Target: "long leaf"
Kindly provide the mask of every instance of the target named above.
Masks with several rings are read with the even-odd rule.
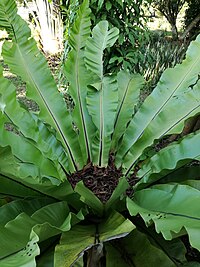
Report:
[[[22,77],[26,81],[27,87],[27,96],[36,101],[40,108],[39,116],[56,130],[58,139],[59,139],[68,153],[71,172],[78,169],[82,167],[82,157],[80,154],[79,143],[76,135],[72,127],[71,117],[67,111],[64,101],[58,92],[55,82],[47,66],[45,58],[39,51],[35,42],[31,37],[30,31],[26,23],[16,14],[17,10],[14,6],[14,0],[7,1],[3,0],[0,4],[0,9],[4,14],[5,18],[12,27],[14,36],[12,42],[8,42],[4,43],[3,52],[3,56],[5,61],[9,66],[12,72]]]
[[[116,41],[118,37],[119,31],[117,28],[113,28],[109,30],[108,29],[108,22],[106,21],[100,21],[94,28],[92,32],[92,37],[88,39],[86,44],[85,59],[86,64],[87,68],[97,75],[99,77],[100,81],[102,81],[104,73],[103,72],[103,53],[106,48],[110,47],[114,46],[113,45]]]
[[[134,224],[128,219],[124,218],[121,214],[115,211],[114,211],[110,213],[109,217],[105,219],[102,223],[100,223],[98,228],[99,234],[99,241],[102,242],[107,242],[116,239],[121,238],[127,236],[130,232],[136,228]]]
[[[161,183],[176,182],[176,183],[181,182],[183,182],[189,180],[198,180],[200,177],[200,165],[196,164],[197,165],[190,166],[193,164],[189,164],[181,168],[174,171],[175,172],[170,172],[169,174],[165,176],[161,179]]]
[[[138,182],[136,187],[139,188],[145,187],[154,182],[155,182],[176,169],[181,167],[193,160],[200,159],[200,153],[199,149],[200,145],[200,132],[195,134],[191,134],[183,139],[182,141],[171,145],[163,149],[157,153],[144,164],[138,173],[138,177],[143,178]]]
[[[119,164],[124,156],[126,156],[124,160],[124,165],[126,169],[126,175],[128,175],[137,159],[145,148],[153,143],[154,139],[157,139],[164,135],[174,133],[178,133],[182,130],[184,122],[188,117],[193,116],[200,111],[200,81],[195,86],[191,88],[197,81],[200,70],[200,36],[193,42],[192,42],[187,52],[186,58],[181,65],[177,65],[174,69],[169,69],[164,72],[157,86],[152,93],[146,100],[138,111],[129,125],[125,134],[120,148],[117,155],[117,164]]]
[[[12,266],[19,267],[36,267],[36,264],[35,257],[39,255],[40,251],[38,244],[39,239],[35,232],[31,232],[29,241],[24,248],[24,249],[12,255],[11,255],[4,259],[0,260],[0,265],[3,267],[14,267]]]
[[[3,138],[0,142],[0,146],[4,146],[0,148],[0,155],[5,157],[0,159],[1,165],[2,163],[1,170],[1,174],[10,176],[19,177],[24,179],[30,176],[32,180],[31,183],[36,183],[41,182],[43,178],[46,180],[48,179],[55,183],[59,184],[58,175],[56,170],[50,161],[42,157],[42,154],[40,154],[40,151],[33,147],[25,140],[19,136],[9,132],[4,131]],[[46,171],[50,174],[46,169],[45,171],[45,165],[50,167],[49,171],[52,173],[49,177]],[[29,154],[25,154],[28,147],[30,149]],[[39,156],[39,162],[37,158],[33,158],[33,156]],[[11,150],[6,146],[13,146]],[[43,164],[43,170],[40,170],[40,168]],[[40,160],[41,158],[43,158],[41,163]],[[5,161],[9,159],[10,162]],[[3,129],[1,126],[1,132]],[[56,176],[58,179],[55,180]],[[20,144],[20,140],[21,142],[21,147]],[[27,159],[25,156],[27,155]]]
[[[104,76],[103,69],[103,57],[104,49],[110,47],[114,44],[118,37],[119,32],[117,28],[113,28],[108,31],[108,21],[102,21],[94,27],[92,33],[92,37],[88,39],[86,43],[85,58],[85,62],[88,69],[89,70],[96,75],[96,79],[95,84],[92,85],[88,91],[87,101],[88,109],[94,123],[97,128],[97,131],[93,143],[93,163],[101,167],[107,166],[109,154],[111,143],[111,135],[114,129],[114,120],[117,107],[117,86],[116,82],[115,77],[109,76]]]
[[[137,104],[139,100],[140,89],[142,88],[144,81],[142,77],[138,74],[134,74],[134,75],[124,71],[121,71],[118,75],[117,79],[118,81],[118,89],[119,101],[114,126],[114,131],[112,137],[112,149],[115,150],[117,149],[117,145],[125,130],[129,121],[130,121],[134,113],[134,109]]]
[[[183,181],[181,184],[187,185],[192,187],[200,191],[200,180],[186,180],[188,181]]]
[[[12,202],[8,203],[0,208],[0,215],[1,213],[0,224],[1,226],[5,226],[8,222],[15,219],[19,214],[24,212],[28,215],[30,216],[35,212],[46,205],[50,204],[54,201],[52,199],[48,199],[44,197],[43,197],[33,199],[10,201]]]
[[[184,265],[187,261],[185,256],[186,252],[186,248],[184,244],[180,238],[175,238],[171,240],[165,240],[161,234],[156,233],[153,224],[152,227],[147,227],[139,220],[138,224],[138,229],[143,232],[151,243],[153,245],[163,252],[171,261],[175,264],[179,266],[181,262]],[[143,226],[140,228],[141,224]]]
[[[34,181],[33,177],[28,177],[24,178],[20,177],[20,171],[19,173],[15,173],[15,176],[12,172],[7,175],[0,175],[0,180],[2,184],[0,191],[0,194],[6,195],[12,197],[16,197],[18,198],[24,196],[26,197],[31,196],[43,196],[50,197],[57,200],[67,200],[73,193],[73,191],[68,181],[63,182],[59,185],[52,185],[51,181],[46,181],[46,180],[40,183],[37,182],[39,181]],[[17,190],[9,190],[9,186],[14,188]]]
[[[0,185],[1,183],[0,191],[0,195],[3,196],[3,195],[6,196],[14,198],[18,198],[33,197],[39,197],[43,195],[40,192],[36,191],[31,188],[19,183],[14,180],[11,180],[6,177],[2,175],[0,175]]]
[[[58,141],[55,135],[57,134],[52,130],[51,126],[50,129],[47,124],[43,123],[38,117],[39,116],[33,116],[33,117],[36,122],[38,126],[40,136],[39,140],[41,138],[47,147],[45,151],[42,147],[40,149],[40,142],[39,144],[37,143],[36,145],[41,151],[44,155],[46,157],[52,160],[56,166],[59,172],[61,166],[63,170],[64,170],[68,173],[69,173],[68,158],[67,154],[60,141]],[[64,174],[65,176],[66,179],[66,174]]]
[[[1,224],[0,225],[1,234],[0,238],[1,242],[0,259],[6,257],[18,251],[23,248],[28,240],[30,234],[32,230],[39,236],[40,242],[58,234],[62,232],[69,231],[71,227],[82,219],[80,214],[75,215],[70,213],[66,202],[57,202],[45,206],[35,211],[33,214],[29,215],[27,211],[21,213],[19,209],[19,215],[14,219],[9,221],[5,226]]]
[[[95,196],[93,192],[92,192],[84,185],[83,180],[76,185],[76,186],[74,190],[80,195],[80,200],[86,204],[91,208],[93,209],[94,213],[95,213],[99,216],[101,216],[103,213],[104,208],[102,202]]]
[[[85,66],[84,59],[84,48],[86,41],[90,34],[90,22],[89,15],[90,13],[88,0],[85,0],[82,5],[81,5],[77,15],[78,16],[70,33],[69,42],[73,50],[69,53],[67,62],[65,64],[65,73],[68,80],[70,84],[69,88],[69,92],[73,99],[75,104],[75,107],[72,113],[73,118],[75,123],[78,128],[79,132],[79,139],[82,152],[85,163],[88,161],[91,161],[91,146],[92,138],[95,132],[95,128],[87,109],[86,104],[87,89],[87,85],[91,83],[91,76],[88,72]]]
[[[10,169],[10,173],[17,173],[17,171],[19,167],[19,165],[15,157],[12,155],[11,150],[9,147],[1,147],[0,145],[0,173],[8,173]]]
[[[1,182],[0,193],[8,195],[14,196],[18,197],[23,195],[28,196],[28,194],[40,195],[49,196],[59,200],[65,200],[69,195],[73,193],[72,187],[67,180],[59,185],[54,186],[50,180],[43,180],[39,179],[41,174],[38,167],[32,164],[28,163],[22,163],[13,156],[9,147],[3,147],[5,148],[0,147],[0,176]],[[13,190],[9,187],[13,186]],[[20,191],[17,190],[19,187]]]
[[[12,28],[10,24],[10,22],[9,24],[6,17],[5,19],[5,14],[4,10],[0,9],[0,29],[4,30],[4,28],[7,32],[7,34],[8,32],[11,38],[13,33],[12,31]],[[10,11],[11,10],[15,9],[15,3],[14,1],[10,7]]]
[[[0,109],[1,113],[5,115],[8,119],[8,122],[10,122],[16,125],[24,135],[26,137],[31,139],[36,142],[40,142],[39,137],[39,131],[36,123],[30,113],[26,110],[21,107],[20,106],[16,99],[16,89],[12,83],[7,79],[5,78],[0,74],[0,102],[1,104]]]
[[[133,200],[127,198],[127,206],[131,215],[134,216],[140,214],[148,226],[153,221],[155,224],[156,230],[159,234],[161,232],[166,240],[171,240],[173,237],[173,233],[179,233],[183,227],[184,227],[187,232],[188,233],[191,245],[199,250],[200,250],[200,212],[199,208],[200,202],[200,191],[192,187],[185,185],[171,184],[165,185],[167,184],[152,187],[148,189],[144,189],[135,193]]]
[[[94,243],[95,234],[96,228],[95,230],[95,225],[91,225],[85,226],[78,225],[74,227],[73,227],[69,232],[62,235],[60,242],[60,244],[56,246],[55,253],[55,267],[59,267],[61,266],[65,267],[69,267],[73,266],[73,263],[77,261],[82,254],[83,256],[84,250],[85,250],[89,249]]]
[[[129,184],[126,179],[127,178],[123,177],[119,180],[119,182],[117,186],[113,192],[111,196],[105,205],[105,211],[108,212],[111,210],[109,209],[113,209],[117,208],[117,205],[120,200],[122,200],[122,199],[124,196],[125,198],[124,193],[129,187]]]
[[[126,237],[122,239],[111,242],[106,244],[105,248],[107,252],[106,262],[106,266],[109,267],[115,266],[116,267],[149,267],[159,266],[159,265],[167,267],[175,267],[187,261],[184,258],[185,251],[179,242],[176,249],[175,245],[170,253],[164,249],[162,251],[162,247],[158,247],[158,244],[155,245],[152,241],[148,239],[147,235],[135,229],[135,230]],[[178,254],[181,254],[181,262],[179,259],[178,255],[174,253],[175,248],[177,252],[178,250]],[[169,250],[169,243],[167,247]]]
[[[9,145],[11,148],[12,152],[21,162],[33,164],[37,166],[40,173],[38,173],[38,179],[40,179],[43,177],[49,178],[52,182],[59,184],[60,182],[55,180],[59,180],[59,175],[52,161],[51,161],[43,156],[39,149],[38,149],[21,136],[15,134],[11,132],[4,130],[0,119],[1,130],[0,128],[0,133],[2,138],[0,141],[0,146],[4,146],[4,147]]]
[[[0,74],[0,101],[1,105],[0,106],[1,116],[2,116],[9,121],[6,122],[14,124],[19,132],[31,142],[35,146],[47,157],[53,161],[57,168],[61,174],[61,170],[60,163],[67,171],[67,156],[64,152],[64,150],[62,146],[53,135],[48,130],[40,121],[35,119],[38,116],[33,117],[31,113],[21,107],[16,99],[16,90],[10,81],[4,78]],[[65,178],[65,174],[64,176],[63,179]]]
[[[128,220],[127,220],[121,215],[119,213],[113,212],[104,222],[100,223],[96,228],[94,224],[92,225],[82,226],[80,225],[73,227],[71,231],[67,232],[62,235],[60,244],[56,246],[55,255],[55,267],[61,267],[59,266],[66,267],[73,266],[76,260],[83,255],[84,251],[90,248],[94,245],[100,242],[102,243],[106,241],[118,238],[122,236],[125,236],[136,227]]]
[[[118,101],[117,84],[115,76],[108,76],[103,78],[102,83],[96,85],[101,87],[99,91],[94,87],[90,87],[88,90],[87,103],[89,112],[96,127],[97,127],[97,131],[93,141],[93,163],[101,167],[107,166],[109,157],[109,153],[111,146],[111,136],[113,132],[114,128],[114,120],[117,108]]]

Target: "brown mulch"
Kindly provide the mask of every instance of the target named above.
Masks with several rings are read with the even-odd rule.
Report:
[[[93,192],[102,202],[102,203],[106,203],[111,196],[114,190],[117,186],[120,178],[122,175],[121,169],[117,169],[112,160],[111,159],[107,167],[100,168],[100,167],[95,166],[90,163],[87,165],[81,170],[75,173],[68,177],[68,179],[70,182],[73,188],[74,188],[79,181],[83,180],[85,186]]]

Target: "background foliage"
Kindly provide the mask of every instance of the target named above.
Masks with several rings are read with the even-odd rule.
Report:
[[[48,66],[46,59],[31,36],[30,29],[17,13],[17,8],[13,0],[1,0],[0,5],[0,26],[8,30],[9,38],[4,41],[2,52],[4,64],[0,69],[0,261],[0,266],[5,267],[40,266],[105,267],[121,266],[152,267],[161,265],[168,267],[185,266],[200,267],[200,261],[200,223],[200,181],[199,176],[200,150],[200,127],[193,127],[192,131],[182,135],[183,130],[188,121],[196,119],[200,113],[200,35],[190,45],[182,63],[164,71],[151,94],[138,107],[140,92],[144,83],[142,76],[123,70],[111,74],[108,67],[104,70],[105,53],[114,45],[119,36],[119,28],[109,26],[108,20],[101,21],[91,29],[89,1],[84,0],[78,10],[68,36],[69,53],[63,63],[63,74],[68,82],[67,86],[69,95],[73,100],[73,107],[69,109]],[[4,69],[5,63],[10,72],[23,80],[27,98],[37,103],[38,109],[34,111],[19,103],[14,82],[6,78]],[[157,56],[160,62],[164,63],[172,50],[176,55],[176,49],[172,47],[165,53],[166,44],[156,39],[149,50]],[[176,142],[170,137],[177,135]],[[158,67],[152,64],[149,69]],[[159,48],[159,55],[155,54]],[[179,52],[177,57],[182,58]]]
[[[188,0],[188,8],[186,9],[185,16],[185,22],[184,20],[185,27],[188,27],[190,24],[197,16],[200,17],[200,9],[200,4],[198,0]],[[199,20],[195,26],[193,27],[189,33],[189,36],[188,36],[190,40],[193,39],[199,34],[200,30],[200,18],[199,19]]]
[[[120,33],[119,38],[115,44],[111,49],[106,49],[104,59],[104,64],[105,72],[113,71],[117,71],[121,68],[128,69],[133,72],[138,72],[138,64],[144,64],[144,58],[145,48],[149,40],[149,33],[147,28],[145,25],[146,18],[144,12],[144,6],[148,6],[150,1],[146,0],[142,0],[132,1],[128,0],[122,1],[121,0],[115,1],[105,1],[94,0],[90,1],[91,17],[92,27],[102,20],[107,20],[110,27],[116,27],[120,29]],[[75,10],[77,9],[73,9],[82,1],[76,1],[72,0],[68,2],[67,7],[68,21],[73,18]]]

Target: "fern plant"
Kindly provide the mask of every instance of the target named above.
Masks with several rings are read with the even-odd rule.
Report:
[[[140,75],[133,75],[121,70],[117,75],[103,72],[103,53],[105,48],[112,46],[118,37],[118,28],[109,29],[106,21],[101,22],[90,32],[90,14],[88,0],[84,0],[79,10],[69,41],[72,49],[65,64],[65,74],[69,84],[69,92],[74,102],[74,110],[68,110],[64,100],[58,91],[54,80],[49,70],[44,56],[40,53],[27,25],[18,15],[14,0],[1,0],[0,5],[0,25],[8,30],[10,39],[4,43],[2,55],[11,72],[21,77],[26,84],[26,93],[28,98],[36,102],[39,108],[38,112],[29,111],[17,101],[15,85],[3,76],[3,67],[0,71],[0,230],[0,267],[9,267],[36,266],[40,267],[99,266],[167,266],[199,266],[199,262],[189,262],[186,252],[187,242],[181,242],[188,234],[190,244],[196,251],[200,249],[200,214],[199,210],[200,198],[199,185],[200,133],[197,131],[162,149],[157,153],[146,153],[162,137],[181,132],[186,120],[200,112],[200,83],[198,79],[200,70],[200,37],[191,43],[183,63],[165,71],[155,89],[136,112],[135,111],[143,81]],[[8,131],[7,123],[13,126],[13,131]]]

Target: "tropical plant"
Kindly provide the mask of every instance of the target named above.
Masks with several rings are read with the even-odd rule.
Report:
[[[87,266],[91,267],[102,266],[141,266],[199,266],[199,262],[188,262],[185,256],[186,248],[181,238],[188,233],[191,246],[200,251],[200,215],[199,211],[200,197],[199,165],[200,153],[200,131],[193,133],[159,151],[149,152],[149,147],[153,145],[155,140],[182,130],[185,120],[200,112],[200,83],[198,79],[200,68],[200,37],[191,43],[185,60],[174,68],[166,70],[156,88],[139,109],[135,111],[143,81],[140,75],[134,75],[122,70],[117,74],[106,74],[103,69],[103,53],[106,47],[111,47],[118,37],[118,28],[109,29],[107,20],[96,25],[90,36],[90,14],[88,0],[84,0],[79,10],[69,41],[72,49],[65,64],[65,73],[70,85],[69,90],[74,102],[74,109],[69,111],[55,84],[44,57],[38,49],[27,25],[18,15],[14,0],[0,0],[0,25],[8,29],[11,40],[4,42],[2,55],[11,72],[21,77],[26,83],[27,97],[38,104],[39,112],[33,112],[20,105],[16,98],[16,89],[12,82],[3,77],[3,69],[0,70],[0,206],[0,267],[43,266],[70,267]],[[8,131],[7,123],[13,125],[13,131]]]

